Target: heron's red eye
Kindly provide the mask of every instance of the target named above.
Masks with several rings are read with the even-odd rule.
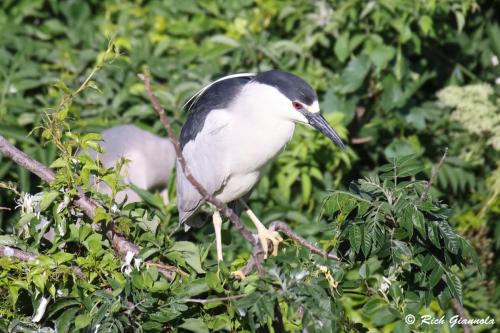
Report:
[[[299,102],[295,101],[292,102],[293,107],[297,110],[303,109],[303,105]]]

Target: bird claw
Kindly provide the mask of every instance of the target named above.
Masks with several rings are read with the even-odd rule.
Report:
[[[268,245],[269,246],[268,242],[269,240],[272,244],[272,251],[271,256],[276,256],[278,253],[278,247],[279,243],[283,241],[283,239],[277,231],[271,231],[265,228],[258,231],[258,235],[264,254],[264,258],[267,258],[269,249]]]
[[[242,271],[238,270],[231,273],[231,275],[235,278],[240,281],[242,281],[246,276]]]

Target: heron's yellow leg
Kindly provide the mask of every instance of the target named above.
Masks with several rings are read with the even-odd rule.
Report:
[[[266,228],[260,221],[249,207],[245,205],[247,211],[245,211],[252,221],[257,229],[258,236],[266,259],[267,258],[268,252],[268,240],[272,243],[273,247],[272,256],[276,256],[278,252],[278,247],[279,243],[283,240],[277,231],[271,231]]]
[[[217,254],[217,258],[218,262],[223,261],[222,247],[221,236],[221,231],[222,219],[219,212],[216,210],[213,214],[213,222],[215,233],[216,246]]]

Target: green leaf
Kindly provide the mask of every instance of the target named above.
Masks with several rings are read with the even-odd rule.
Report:
[[[373,63],[377,69],[379,71],[380,71],[386,68],[389,61],[393,59],[396,53],[395,49],[393,47],[382,45],[378,45],[370,54],[370,58]]]
[[[462,31],[465,24],[465,18],[463,14],[461,12],[455,11],[455,15],[457,24],[457,29],[460,33]]]
[[[361,266],[359,270],[359,276],[364,279],[367,279],[369,277],[370,273],[369,267],[365,261]]]
[[[54,191],[49,191],[51,192],[46,192],[44,193],[40,202],[40,209],[43,211],[47,209],[54,200],[58,197],[59,193],[60,192]]]
[[[99,234],[94,233],[88,237],[82,242],[85,247],[91,252],[95,254],[99,253],[102,249],[102,236]]]
[[[440,265],[437,265],[432,272],[429,278],[429,284],[430,282],[429,288],[433,289],[435,285],[440,281],[442,276],[444,272]]]
[[[80,309],[75,307],[68,309],[61,314],[61,316],[59,316],[55,322],[55,325],[57,332],[63,333],[67,333],[71,331],[69,329],[74,322],[74,318],[76,314]]]
[[[427,239],[426,230],[425,219],[423,213],[417,210],[414,210],[412,214],[412,221],[414,226],[420,234],[424,239]]]
[[[427,226],[428,236],[434,246],[436,246],[439,250],[441,247],[441,245],[439,237],[438,230],[436,223],[434,222]]]
[[[408,237],[411,239],[413,235],[413,226],[414,228],[413,219],[413,215],[414,209],[410,207],[406,207],[403,211],[400,221],[402,227],[407,230],[408,234]]]
[[[459,241],[458,237],[455,233],[450,225],[445,221],[440,221],[436,223],[445,242],[445,246],[450,252],[454,254],[458,254],[459,248]]]
[[[462,301],[463,293],[462,295],[463,290],[461,282],[457,275],[453,273],[449,272],[446,273],[447,277],[446,282],[453,296],[459,300],[460,301]]]
[[[377,298],[371,298],[363,305],[362,309],[365,314],[370,315],[374,313],[378,310],[383,306],[384,306],[384,302],[381,299]]]
[[[75,327],[76,329],[80,329],[86,327],[90,324],[91,320],[91,316],[87,313],[86,314],[82,314],[78,315],[75,319]]]
[[[177,241],[170,249],[171,252],[175,251],[180,252],[186,261],[187,264],[193,268],[196,272],[200,274],[205,272],[202,267],[201,264],[199,249],[196,245],[190,242],[184,241]]]
[[[393,250],[395,254],[395,256],[402,260],[403,262],[407,261],[411,259],[413,255],[411,250],[407,243],[398,240],[394,240],[392,241],[393,245]]]
[[[339,61],[343,63],[347,58],[348,57],[350,52],[349,45],[349,37],[347,33],[344,33],[336,40],[335,44],[334,49],[335,54],[339,60]]]
[[[223,287],[219,279],[217,274],[213,272],[207,272],[205,279],[207,286],[211,289],[218,292],[223,292]]]
[[[428,35],[432,28],[433,23],[431,18],[429,16],[425,15],[423,16],[421,16],[418,22],[419,26],[421,29],[424,35]]]
[[[422,271],[427,272],[437,267],[437,263],[436,260],[431,254],[427,254],[422,262],[422,263],[421,267]]]
[[[190,319],[185,319],[183,325],[182,323],[179,327],[192,332],[199,333],[209,333],[208,327],[207,327],[202,318],[188,318]]]
[[[372,236],[369,232],[367,227],[365,226],[363,229],[363,234],[362,251],[365,257],[368,257],[369,254],[371,249],[372,241]]]
[[[362,234],[361,229],[358,225],[354,224],[352,224],[349,228],[348,234],[349,236],[349,241],[352,247],[356,253],[359,253],[362,241]]]
[[[64,252],[57,252],[51,256],[54,261],[58,264],[61,264],[68,261],[72,260],[74,256],[73,254]]]
[[[374,324],[374,325],[378,326],[382,326],[387,324],[393,321],[397,318],[397,311],[391,310],[390,308],[386,307],[381,309],[374,313],[371,317]]]
[[[312,184],[311,179],[309,175],[305,173],[302,173],[301,178],[302,196],[303,202],[308,202],[310,198],[312,190]]]
[[[48,309],[50,310],[47,315],[47,318],[51,318],[54,314],[61,310],[65,308],[70,308],[74,305],[80,305],[79,301],[75,299],[61,299],[57,301]]]
[[[355,91],[360,88],[364,81],[369,71],[370,67],[370,62],[368,56],[362,55],[352,59],[348,65],[345,69],[342,74],[343,89],[342,90],[343,93],[350,93]]]
[[[23,226],[27,224],[31,223],[32,220],[36,218],[36,214],[32,213],[30,213],[22,215],[18,222],[17,221],[17,226],[19,229]]]
[[[0,246],[15,246],[18,244],[18,240],[16,236],[12,235],[0,235]]]
[[[46,272],[42,272],[42,273],[34,275],[32,278],[33,280],[33,282],[37,287],[40,292],[43,292],[44,289],[47,281],[48,279],[48,275]]]

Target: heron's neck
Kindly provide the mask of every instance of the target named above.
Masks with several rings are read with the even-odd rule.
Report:
[[[234,105],[234,113],[232,114],[233,124],[231,127],[231,140],[235,145],[237,152],[232,149],[232,155],[239,164],[236,169],[240,170],[241,172],[256,171],[261,169],[281,152],[292,137],[295,125],[293,121],[283,116],[283,102],[277,104],[275,100],[262,97],[258,100],[253,98],[247,98],[239,105]]]

